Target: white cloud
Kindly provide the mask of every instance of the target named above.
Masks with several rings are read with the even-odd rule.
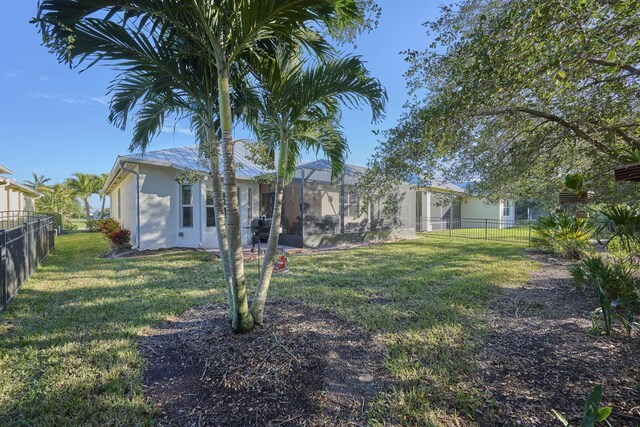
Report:
[[[102,105],[109,105],[109,99],[105,96],[101,96],[99,97],[93,97],[89,99],[92,101],[98,103]]]
[[[31,92],[27,93],[28,96],[33,98],[40,99],[45,99],[56,100],[75,105],[86,103],[82,98],[77,98],[63,94],[57,93],[50,93],[42,92],[36,91],[38,92]]]
[[[50,76],[46,75],[42,75],[38,76],[38,79],[42,81],[50,81],[53,79]]]
[[[19,70],[12,70],[4,73],[4,76],[8,78],[16,78],[18,77],[23,73]]]
[[[193,136],[194,134],[191,130],[191,129],[184,127],[175,125],[173,126],[164,126],[162,129],[162,133],[169,133],[174,134],[172,133],[181,134],[187,136]]]

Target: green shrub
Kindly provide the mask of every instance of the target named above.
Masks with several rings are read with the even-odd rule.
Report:
[[[98,232],[100,231],[99,222],[98,220],[88,220],[90,221],[86,221],[86,227],[87,231],[92,232]]]
[[[593,228],[587,220],[583,218],[578,218],[565,212],[538,218],[532,227],[535,233],[532,239],[533,243],[540,248],[552,251],[568,258],[577,259],[581,257],[587,252],[590,247],[590,238],[593,232]]]
[[[594,226],[594,233],[600,239],[607,239],[606,246],[612,249],[621,249],[630,254],[638,251],[640,240],[640,233],[638,232],[640,227],[640,210],[630,206],[621,204],[606,206],[598,210],[593,220]]]
[[[612,414],[612,407],[604,407],[600,406],[602,398],[602,386],[596,386],[590,393],[585,403],[582,421],[580,425],[582,427],[594,427],[596,423],[606,422],[606,419]],[[566,418],[556,410],[551,410],[564,427],[569,427],[570,425]]]
[[[604,330],[607,335],[611,334],[614,314],[620,318],[630,338],[634,324],[634,306],[637,301],[640,287],[635,275],[637,268],[628,258],[611,258],[607,260],[600,257],[590,257],[572,266],[568,269],[576,285],[583,288],[591,285],[595,291],[600,308],[599,315],[604,325]]]
[[[77,224],[74,223],[70,221],[66,220],[67,221],[63,221],[62,226],[63,230],[70,231],[75,230],[78,228]]]

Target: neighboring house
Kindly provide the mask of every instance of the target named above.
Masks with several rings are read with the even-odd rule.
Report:
[[[479,196],[471,196],[465,193],[465,189],[456,184],[444,182],[433,182],[417,192],[417,209],[417,230],[424,232],[441,230],[451,228],[483,228],[487,226],[494,228],[503,228],[515,226],[516,217],[515,204],[510,200],[502,200],[498,203],[492,203]],[[451,199],[458,199],[459,197],[461,201],[452,202]]]
[[[1,175],[12,175],[13,173],[10,169],[0,164],[0,212],[15,211],[35,211],[35,199],[41,197],[40,193],[25,185],[21,184],[16,181]]]
[[[409,184],[398,187],[394,196],[396,201],[393,214],[385,214],[381,203],[361,209],[359,198],[354,190],[358,175],[364,171],[362,167],[347,164],[343,181],[332,184],[330,177],[330,165],[325,159],[297,166],[295,178],[285,189],[283,199],[282,226],[283,231],[280,242],[285,245],[300,247],[315,247],[347,241],[363,241],[398,236],[410,236],[421,230],[422,217],[443,220],[467,215],[474,217],[504,219],[516,215],[507,203],[488,208],[474,202],[447,207],[439,205],[430,193],[440,191],[464,191],[451,184],[441,184],[417,192]],[[179,148],[118,156],[103,189],[110,198],[110,216],[132,231],[132,244],[140,250],[174,247],[218,248],[211,184],[208,168],[199,160],[197,146]],[[243,244],[251,244],[251,224],[254,219],[271,216],[274,199],[274,185],[259,183],[257,178],[273,173],[253,163],[245,142],[236,142],[235,149]],[[177,178],[185,170],[194,172],[198,179],[190,183],[178,183]]]

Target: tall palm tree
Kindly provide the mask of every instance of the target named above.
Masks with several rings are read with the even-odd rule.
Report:
[[[32,172],[32,175],[33,179],[31,180],[26,180],[25,179],[24,184],[32,188],[37,191],[41,191],[46,184],[46,183],[51,181],[51,178],[48,178],[43,175],[39,175],[35,172]]]
[[[89,197],[99,191],[100,187],[100,178],[95,175],[76,172],[73,176],[66,181],[66,185],[76,197],[80,198],[84,206],[86,218],[87,222],[91,220],[91,210],[89,202]]]
[[[60,61],[75,66],[83,63],[89,66],[106,61],[121,70],[120,78],[114,84],[120,88],[128,84],[139,90],[128,100],[142,103],[136,117],[142,124],[136,124],[136,137],[142,150],[158,130],[159,126],[168,115],[186,112],[207,154],[211,160],[215,208],[218,217],[224,218],[218,225],[225,279],[229,287],[232,327],[237,331],[247,331],[253,327],[254,322],[248,306],[246,291],[232,130],[234,118],[233,97],[244,90],[245,63],[271,55],[276,41],[301,45],[314,55],[324,55],[329,49],[329,44],[316,29],[325,28],[330,33],[362,22],[363,16],[356,0],[187,0],[43,0],[39,5],[38,15],[34,20],[42,32],[45,43]],[[111,118],[125,126],[128,115],[115,113]],[[129,112],[134,107],[121,102],[115,110]],[[223,191],[226,196],[224,210],[221,205]],[[220,171],[219,157],[223,166]]]
[[[304,150],[322,152],[331,163],[333,180],[343,175],[348,146],[339,124],[341,106],[358,107],[365,102],[371,106],[374,121],[380,120],[387,99],[385,91],[377,80],[371,77],[358,57],[332,59],[323,62],[303,60],[299,50],[281,47],[273,60],[257,62],[254,71],[259,89],[258,103],[249,118],[249,122],[261,142],[267,145],[269,152],[274,154],[276,167],[275,200],[269,237],[256,293],[251,305],[251,311],[256,323],[263,323],[264,309],[272,272],[271,266],[276,256],[284,188],[294,176],[296,166]]]
[[[57,183],[47,188],[42,197],[37,200],[38,210],[43,212],[59,214],[63,217],[66,217],[77,212],[78,208],[78,203],[72,191],[64,184]]]
[[[97,178],[98,194],[100,198],[101,205],[100,214],[100,219],[104,219],[105,208],[106,194],[103,190],[103,188],[105,184],[108,177],[108,174],[104,173],[96,177]]]

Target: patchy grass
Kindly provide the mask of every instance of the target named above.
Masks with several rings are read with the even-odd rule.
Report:
[[[55,251],[0,317],[0,424],[31,425],[113,425],[152,424],[153,412],[140,390],[142,360],[133,343],[142,330],[188,308],[210,301],[223,301],[224,292],[219,265],[207,253],[183,252],[145,257],[109,260],[98,258],[106,249],[106,243],[96,234],[76,233],[60,237]],[[376,399],[371,408],[371,423],[382,425],[463,424],[487,404],[470,378],[474,370],[473,357],[486,330],[480,315],[492,301],[499,287],[515,286],[525,281],[533,264],[522,257],[520,247],[481,241],[432,237],[343,251],[290,257],[291,273],[274,278],[270,298],[302,300],[331,309],[381,335],[390,346],[386,365],[396,386]],[[247,262],[249,280],[255,282],[257,263]]]

